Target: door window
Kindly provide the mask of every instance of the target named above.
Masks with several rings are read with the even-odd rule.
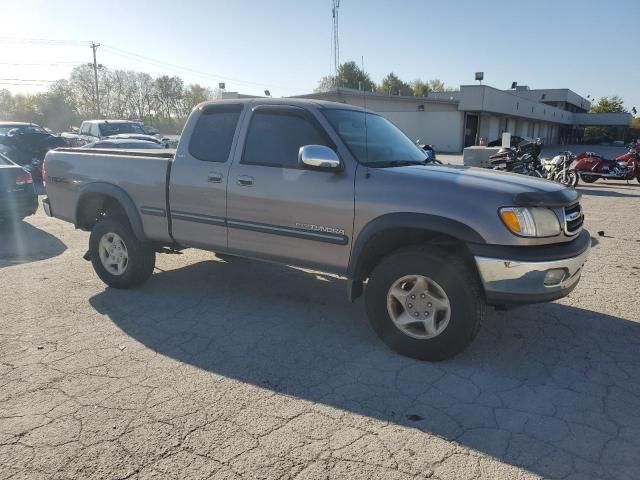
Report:
[[[199,118],[192,134],[189,146],[189,152],[192,156],[201,161],[223,163],[227,161],[229,156],[235,132],[243,105],[217,105],[206,109]]]
[[[307,145],[323,145],[335,148],[321,130],[303,113],[264,111],[257,110],[253,114],[246,139],[244,152],[241,163],[286,168],[298,168],[298,155],[300,147]]]

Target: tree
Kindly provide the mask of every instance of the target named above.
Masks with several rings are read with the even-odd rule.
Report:
[[[598,113],[619,113],[626,112],[622,98],[616,95],[609,97],[601,97],[596,104],[591,106],[591,112]]]
[[[422,97],[427,96],[430,90],[428,83],[423,81],[418,78],[410,83],[412,89],[415,96],[420,96]]]
[[[429,88],[430,91],[435,92],[448,92],[453,91],[455,90],[451,87],[446,86],[445,83],[438,79],[433,79],[428,82]]]
[[[157,102],[158,113],[165,118],[169,118],[180,115],[180,104],[182,100],[184,92],[184,82],[180,78],[175,76],[171,77],[164,75],[154,80],[154,96]]]
[[[371,91],[375,89],[375,84],[371,79],[368,73],[359,68],[354,61],[350,61],[344,63],[339,66],[336,76],[326,76],[321,78],[318,86],[314,91],[319,92],[328,91],[336,87],[359,89],[366,91]]]
[[[609,97],[601,97],[595,104],[591,106],[591,112],[596,113],[621,113],[626,112],[622,98],[616,95]],[[615,127],[587,127],[585,130],[584,136],[587,141],[609,141],[617,137],[619,133]]]
[[[186,116],[190,113],[193,108],[200,103],[214,98],[214,92],[210,88],[202,86],[198,84],[194,84],[188,86],[185,90],[183,98],[182,114]]]
[[[413,90],[411,86],[405,82],[401,80],[391,71],[383,80],[380,86],[378,87],[378,91],[385,94],[394,95],[410,96],[414,94]]]

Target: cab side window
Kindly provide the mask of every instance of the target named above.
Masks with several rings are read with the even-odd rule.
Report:
[[[205,109],[198,120],[190,139],[189,146],[189,153],[198,160],[209,162],[223,163],[228,160],[233,140],[239,119],[243,106],[233,104],[223,105],[211,106]]]
[[[259,111],[254,111],[249,127],[241,163],[284,168],[298,168],[298,155],[300,147],[307,145],[323,145],[335,148],[318,125],[304,114],[293,113],[289,111]]]

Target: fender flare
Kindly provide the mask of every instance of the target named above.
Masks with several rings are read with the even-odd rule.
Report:
[[[400,228],[408,228],[426,230],[436,233],[444,234],[466,243],[485,244],[485,239],[475,230],[461,222],[437,215],[414,213],[390,213],[376,218],[367,224],[360,232],[353,246],[347,273],[355,281],[361,280],[359,271],[362,266],[363,255],[369,242],[375,235],[385,231]]]
[[[120,203],[126,214],[134,234],[140,241],[147,241],[140,216],[134,202],[125,190],[112,184],[103,182],[92,182],[82,187],[79,193],[76,208],[74,222],[77,229],[79,226],[79,215],[83,198],[89,194],[101,194],[112,197]]]

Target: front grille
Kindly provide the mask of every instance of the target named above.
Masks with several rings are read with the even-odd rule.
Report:
[[[579,233],[582,229],[584,221],[584,216],[580,205],[581,204],[577,203],[573,205],[564,208],[564,225],[565,233],[570,236],[573,236]]]

